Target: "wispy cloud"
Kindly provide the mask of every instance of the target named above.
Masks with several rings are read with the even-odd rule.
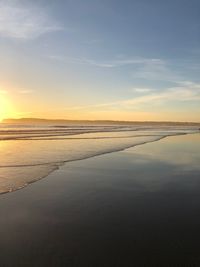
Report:
[[[182,76],[181,75],[170,68],[168,63],[166,61],[162,60],[156,60],[158,61],[153,60],[155,61],[147,61],[142,64],[138,65],[136,69],[132,72],[132,78],[141,79],[151,80],[160,81],[166,81],[175,82],[179,80],[182,80]]]
[[[145,89],[147,93],[147,94],[133,98],[125,100],[121,100],[112,102],[105,103],[93,105],[82,106],[78,106],[70,108],[65,108],[68,110],[91,109],[96,108],[115,107],[132,109],[133,108],[138,108],[141,106],[139,105],[147,104],[153,106],[159,104],[163,104],[168,101],[182,102],[189,101],[200,101],[200,83],[194,83],[189,81],[185,81],[177,84],[177,86],[168,88],[162,91],[152,91],[152,89],[145,88]],[[137,92],[137,90],[143,90],[144,88],[135,88]]]
[[[58,55],[50,55],[46,58],[68,64],[72,64],[87,65],[92,67],[108,69],[116,69],[125,67],[129,67],[127,73],[132,80],[143,80],[157,82],[163,82],[177,83],[184,80],[187,74],[185,71],[186,66],[188,66],[188,63],[183,63],[177,67],[177,63],[176,65],[170,61],[165,60],[160,58],[154,58],[134,57],[126,58],[125,56],[111,60],[100,61],[95,59],[85,58],[80,57],[80,58],[67,57]],[[190,70],[193,67],[198,68],[193,64],[189,64]],[[142,89],[139,89],[138,92],[142,93]],[[149,87],[146,92],[150,90]]]
[[[45,33],[54,31],[61,30],[61,27],[57,23],[52,21],[52,20],[41,7],[37,7],[28,5],[28,3],[13,0],[13,1],[6,0],[0,2],[0,36],[18,39],[32,39],[36,38]]]
[[[128,58],[123,58],[115,60],[101,61],[85,58],[66,58],[53,56],[50,58],[66,62],[77,64],[80,64],[98,67],[101,68],[117,68],[129,66],[133,68],[132,72],[131,77],[135,79],[149,80],[160,81],[166,81],[175,82],[181,80],[182,80],[182,76],[178,73],[174,71],[171,70],[168,63],[164,60],[157,58],[144,58],[140,57],[132,58],[126,59]]]
[[[143,94],[146,93],[144,94],[154,91],[153,89],[149,88],[132,88],[132,90],[131,91],[135,93],[141,93]]]
[[[151,94],[143,96],[128,100],[122,102],[122,104],[125,104],[126,106],[130,106],[142,104],[148,104],[152,105],[163,104],[164,102],[171,101],[179,102],[190,101],[199,101],[200,99],[200,90],[196,91],[196,90],[189,88],[175,87],[169,89],[164,92],[155,94]]]
[[[143,96],[142,96],[127,100],[121,102],[122,105],[130,106],[143,104],[147,104],[154,105],[159,103],[163,104],[164,102],[171,101],[179,102],[190,101],[200,101],[200,84],[187,81],[183,82],[180,82],[181,85],[177,84],[177,86],[168,88],[164,90],[153,92],[155,93],[150,93]]]
[[[161,59],[147,58],[140,58],[120,59],[114,60],[100,61],[92,59],[86,58],[75,58],[65,57],[58,55],[48,55],[47,57],[53,60],[54,60],[71,63],[81,64],[85,65],[89,65],[98,67],[103,68],[114,68],[121,67],[129,65],[142,65],[151,64],[149,65],[156,64],[164,64],[164,63]]]
[[[67,57],[56,55],[48,55],[47,58],[49,58],[49,59],[65,63],[79,64],[82,65],[89,65],[104,68],[111,68],[115,67],[113,63],[111,62],[98,62],[94,60],[85,58],[73,58]]]
[[[156,58],[144,58],[140,57],[130,58],[123,58],[111,60],[101,61],[96,60],[87,58],[73,58],[56,55],[48,55],[47,58],[65,63],[69,63],[76,64],[92,66],[99,68],[104,68],[111,69],[129,66],[133,70],[128,72],[131,73],[131,78],[134,79],[150,80],[157,81],[167,81],[174,82],[182,80],[182,75],[176,72],[171,70],[169,63],[162,59]]]

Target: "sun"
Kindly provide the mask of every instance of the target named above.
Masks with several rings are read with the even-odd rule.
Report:
[[[0,94],[0,121],[1,121],[6,118],[10,116],[12,116],[13,112],[11,111],[13,111],[12,106],[8,99],[3,95]]]

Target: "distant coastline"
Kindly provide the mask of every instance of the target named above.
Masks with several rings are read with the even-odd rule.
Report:
[[[3,119],[1,123],[10,124],[55,124],[55,125],[59,124],[63,125],[64,124],[97,124],[101,125],[104,124],[112,125],[110,124],[117,125],[134,125],[136,124],[141,125],[145,124],[146,125],[168,125],[166,126],[173,125],[171,126],[176,125],[182,126],[187,125],[196,126],[200,126],[200,122],[186,122],[166,121],[127,121],[107,120],[78,120],[58,119],[54,119],[34,118],[18,118],[20,119],[6,118],[8,119]]]

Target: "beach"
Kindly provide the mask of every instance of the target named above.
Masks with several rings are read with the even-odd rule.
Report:
[[[0,266],[89,266],[200,266],[199,252],[200,196],[200,169],[199,164],[200,134],[191,134],[166,137],[158,141],[140,145],[122,151],[101,155],[86,159],[66,163],[43,179],[31,184],[24,188],[7,194],[0,195]]]
[[[173,0],[165,1],[133,0],[118,1],[82,0],[0,0],[0,267],[200,267],[200,46],[200,0],[189,1]]]

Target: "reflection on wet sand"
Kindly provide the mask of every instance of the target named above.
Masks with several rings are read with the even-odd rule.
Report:
[[[190,154],[195,167],[199,159],[200,141],[200,135],[186,135],[166,138],[157,142],[150,143],[116,153],[108,154],[81,161],[70,162],[63,166],[57,171],[50,174],[48,178],[32,184],[24,189],[8,194],[1,195],[0,200],[0,262],[2,266],[71,266],[85,267],[92,266],[110,267],[155,266],[200,266],[199,252],[200,196],[200,170],[192,169]],[[184,156],[184,165],[179,152],[180,147]],[[171,161],[167,156],[171,153]]]

